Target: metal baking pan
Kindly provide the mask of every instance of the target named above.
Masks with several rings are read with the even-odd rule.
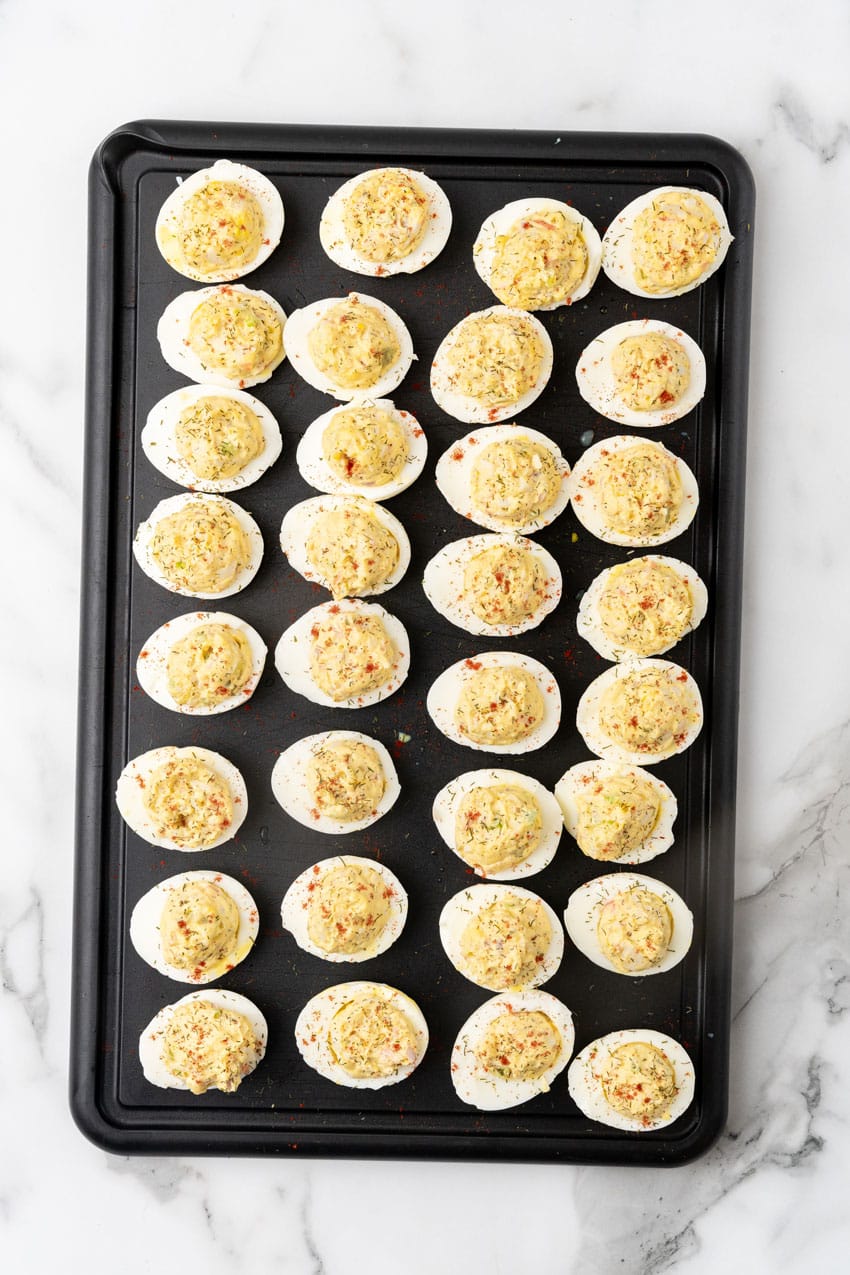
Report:
[[[748,167],[729,145],[706,136],[341,128],[144,122],[120,127],[96,151],[90,177],[87,409],[71,1091],[72,1112],[85,1134],[113,1152],[391,1156],[667,1165],[687,1162],[707,1149],[723,1127],[727,1097],[739,645],[747,376],[754,192]],[[709,388],[699,408],[654,436],[685,458],[700,481],[701,501],[695,522],[664,550],[693,563],[710,588],[708,619],[669,654],[695,675],[706,704],[706,727],[690,750],[656,768],[680,800],[675,844],[650,870],[684,896],[696,917],[694,944],[684,962],[662,977],[630,979],[604,973],[570,948],[548,988],[574,1011],[577,1049],[604,1032],[627,1026],[657,1027],[684,1042],[696,1063],[697,1099],[676,1123],[656,1133],[626,1134],[589,1122],[573,1106],[563,1074],[548,1093],[514,1109],[488,1115],[466,1107],[454,1095],[447,1062],[457,1030],[487,994],[457,975],[440,948],[436,920],[445,899],[470,882],[463,865],[441,842],[429,816],[433,795],[455,774],[486,762],[439,736],[423,709],[427,687],[445,666],[490,644],[454,628],[433,611],[421,591],[422,568],[439,545],[477,530],[450,510],[433,483],[435,459],[468,428],[440,413],[428,392],[428,368],[440,339],[459,318],[494,301],[471,267],[471,246],[485,214],[525,194],[549,194],[572,202],[603,232],[614,214],[640,192],[668,182],[703,187],[723,201],[735,240],[724,267],[701,288],[675,299],[642,303],[601,277],[585,301],[541,316],[554,341],[556,367],[548,389],[520,420],[552,437],[573,464],[587,443],[622,431],[587,408],[577,393],[573,369],[583,345],[612,323],[647,313],[684,327],[707,353]],[[174,486],[146,461],[139,446],[140,428],[153,402],[183,382],[160,357],[154,329],[165,304],[191,284],[166,266],[154,243],[154,217],[176,180],[224,156],[255,165],[279,186],[287,211],[282,246],[245,283],[269,291],[287,310],[356,288],[379,295],[402,314],[420,358],[393,398],[420,419],[429,440],[429,463],[420,481],[390,504],[410,535],[414,559],[404,582],[380,600],[401,618],[412,638],[412,673],[401,691],[374,708],[345,713],[314,707],[285,688],[271,662],[252,701],[236,713],[186,719],[158,707],[135,686],[135,656],[151,631],[189,605],[146,579],[130,556],[135,527]],[[292,1031],[299,1009],[318,989],[353,975],[302,953],[280,927],[279,902],[293,878],[314,860],[342,852],[381,856],[410,892],[410,918],[399,943],[355,974],[398,985],[421,1005],[431,1030],[430,1049],[413,1078],[376,1092],[337,1088],[302,1064]],[[144,1081],[137,1054],[139,1032],[161,1006],[186,992],[140,961],[128,941],[129,911],[151,884],[188,867],[213,867],[246,880],[260,907],[260,936],[254,952],[224,982],[255,1000],[270,1023],[267,1058],[233,1095],[161,1091]],[[326,199],[348,176],[384,163],[422,168],[444,186],[453,206],[454,228],[444,254],[419,274],[370,281],[333,266],[320,249],[316,227]],[[250,810],[236,841],[191,857],[152,848],[126,829],[112,800],[116,777],[128,758],[163,743],[199,743],[225,753],[246,775]],[[340,724],[375,735],[395,751],[403,795],[387,817],[363,833],[335,839],[294,824],[272,799],[269,778],[277,754],[299,736]],[[283,512],[311,494],[293,463],[296,442],[306,425],[330,405],[285,364],[256,393],[280,419],[284,456],[259,482],[236,496],[262,528],[267,551],[256,581],[226,604],[260,631],[271,651],[284,627],[323,597],[287,567],[276,540]],[[515,761],[551,789],[566,767],[588,756],[573,724],[577,699],[603,664],[575,632],[576,599],[597,572],[625,555],[586,534],[570,510],[538,537],[562,565],[565,592],[559,608],[521,646],[555,672],[563,697],[562,729],[550,745]],[[565,835],[553,865],[527,883],[561,914],[570,891],[602,870]]]

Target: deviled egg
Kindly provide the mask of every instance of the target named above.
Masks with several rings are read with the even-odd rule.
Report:
[[[155,702],[175,712],[193,715],[217,714],[239,707],[252,696],[263,673],[267,649],[260,635],[247,623],[230,613],[197,611],[180,615],[166,622],[149,637],[140,651],[136,666],[138,684]]]
[[[553,1081],[566,1067],[573,1049],[574,1031],[571,1013],[563,1003],[549,993],[534,988],[521,991],[504,992],[488,1000],[471,1015],[461,1029],[452,1050],[451,1073],[454,1088],[462,1101],[481,1110],[499,1110],[519,1105],[550,1089]]]
[[[280,545],[291,566],[305,578],[329,590],[335,599],[380,594],[394,587],[403,577],[410,563],[410,543],[404,528],[397,518],[380,504],[362,497],[345,495],[323,495],[300,502],[288,510],[281,525]]]
[[[400,273],[413,273],[425,267],[443,250],[451,229],[452,217],[449,201],[440,186],[423,172],[402,168],[378,168],[359,174],[345,182],[328,200],[320,220],[319,236],[323,249],[336,265],[359,274],[378,277]]]
[[[356,599],[343,599],[314,607],[285,630],[276,647],[275,664],[285,684],[292,690],[316,703],[331,707],[355,709],[377,703],[394,693],[407,677],[410,663],[409,641],[404,625],[381,606]]]
[[[353,404],[335,407],[313,421],[302,436],[296,451],[296,463],[303,478],[313,487],[328,494],[359,495],[378,501],[386,500],[405,490],[420,476],[427,457],[427,442],[424,431],[412,414],[396,408],[391,399],[365,399]]]
[[[662,186],[637,197],[618,213],[605,233],[602,243],[602,270],[616,285],[635,295],[653,298],[678,296],[700,286],[719,269],[725,258],[732,239],[725,213],[719,201],[706,191],[674,186]]]
[[[314,864],[299,875],[286,892],[281,907],[282,924],[302,950],[330,962],[361,962],[376,957],[388,949],[401,934],[407,915],[407,894],[396,876],[380,862],[354,856],[337,856]]]
[[[279,244],[284,226],[284,208],[279,192],[270,180],[257,170],[222,158],[208,168],[195,172],[176,187],[165,201],[158,215],[155,227],[156,244],[169,265],[187,278],[203,283],[222,283],[241,277],[260,266]]]
[[[651,547],[671,540],[684,532],[695,516],[699,495],[696,479],[687,464],[658,442],[634,436],[616,436],[595,444],[586,450],[573,467],[570,483],[570,497],[576,517],[590,533],[609,543],[633,547]]]
[[[597,412],[618,424],[639,428],[653,428],[666,425],[685,416],[701,401],[706,389],[706,368],[704,355],[694,340],[674,325],[655,319],[641,319],[621,323],[604,331],[581,352],[576,368],[576,378],[582,398]]]
[[[423,1059],[428,1043],[428,1028],[422,1012],[412,999],[396,988],[380,983],[353,981],[329,987],[312,998],[299,1013],[295,1029],[296,1044],[305,1062],[323,1077],[337,1084],[353,1088],[377,1089],[406,1080]]]
[[[484,282],[504,305],[527,311],[546,311],[578,301],[588,294],[598,275],[601,262],[601,241],[591,222],[574,208],[556,199],[536,197],[512,201],[488,217],[482,225],[473,248],[473,265]]]
[[[640,1132],[660,1129],[670,1124],[685,1112],[693,1100],[695,1088],[695,1076],[693,1064],[685,1049],[675,1040],[655,1030],[644,1028],[615,1031],[593,1041],[577,1054],[568,1070],[568,1083],[570,1095],[583,1114],[591,1119],[620,1130]]]
[[[267,1022],[256,1005],[246,997],[225,989],[210,988],[193,992],[160,1010],[142,1032],[139,1043],[139,1055],[145,1078],[156,1086],[202,1094],[213,1088],[232,1094],[264,1057],[268,1036]]]
[[[167,306],[158,323],[157,335],[163,358],[175,371],[198,383],[244,389],[267,381],[285,357],[283,338],[286,316],[278,302],[267,293],[237,284],[225,284],[180,294]]]
[[[424,592],[435,609],[452,623],[472,634],[499,637],[516,635],[537,627],[558,604],[562,590],[562,577],[557,563],[551,554],[533,541],[520,536],[492,534],[474,536],[445,545],[426,565],[423,581]]]
[[[562,833],[562,819],[560,809],[553,795],[536,778],[508,769],[482,769],[463,773],[444,786],[434,800],[432,814],[438,832],[450,849],[479,876],[496,881],[512,881],[542,871],[554,858]]]
[[[240,882],[216,870],[198,870],[178,874],[152,887],[135,905],[130,919],[130,939],[139,956],[159,972],[177,981],[196,984],[214,981],[230,971],[251,952],[258,930],[258,912],[253,898]]]
[[[234,501],[220,495],[187,493],[161,500],[147,519],[140,524],[133,542],[133,553],[141,569],[156,583],[173,592],[203,599],[213,599],[230,596],[244,589],[256,575],[263,557],[262,533],[251,515]]]
[[[591,859],[633,865],[644,863],[666,851],[674,843],[673,826],[678,810],[677,800],[669,786],[648,771],[636,765],[594,759],[575,765],[567,770],[555,786],[555,796],[561,808],[565,829],[576,841],[583,854]]]
[[[592,582],[581,598],[577,619],[577,631],[603,658],[615,661],[663,654],[699,625],[707,612],[708,596],[705,585],[693,567],[678,559],[656,555],[633,558],[602,571]]]
[[[254,483],[276,462],[282,450],[280,427],[272,414],[258,399],[240,390],[212,385],[194,385],[181,388],[164,397],[150,411],[141,435],[142,450],[159,471],[178,485],[200,491],[219,493],[233,491]]]
[[[314,302],[290,314],[284,334],[285,349],[295,371],[313,387],[342,401],[379,398],[391,393],[405,377],[415,356],[409,331],[398,314],[382,301],[353,291],[346,297],[329,298]]]
[[[233,838],[246,817],[248,804],[246,787],[240,771],[228,760],[216,752],[196,746],[183,747],[163,746],[139,755],[127,763],[117,780],[116,801],[120,814],[135,833],[150,844],[167,849],[191,852],[213,849]]]
[[[493,531],[530,535],[548,525],[566,508],[569,501],[569,466],[554,442],[540,432],[511,424],[483,428],[463,437],[445,451],[438,461],[435,475],[438,488],[454,510],[462,516]]]
[[[578,703],[576,725],[590,751],[606,760],[629,764],[650,765],[660,762],[689,747],[700,733],[704,717],[702,702],[697,684],[688,672],[677,664],[661,659],[633,659],[616,665],[602,673],[587,688]]]
[[[443,672],[432,685],[427,696],[427,709],[436,726],[452,741],[474,749],[503,754],[518,754],[543,747],[554,735],[560,722],[561,700],[558,685],[549,670],[537,660],[514,651],[490,651],[460,660]]]
[[[683,959],[690,947],[693,933],[693,916],[677,892],[662,882],[637,873],[622,872],[599,877],[578,887],[570,896],[564,916],[567,933],[574,945],[591,961],[602,968],[631,977],[641,977],[668,971]]]
[[[390,810],[401,792],[398,777],[390,754],[381,742],[359,732],[332,730],[304,737],[288,747],[279,757],[272,771],[271,782],[273,794],[286,813],[303,825],[328,834],[339,835],[361,830],[375,822]]]
[[[494,306],[467,316],[453,327],[438,347],[431,367],[430,382],[432,395],[440,408],[455,419],[470,423],[497,423],[517,414],[532,404],[543,391],[551,375],[553,360],[552,342],[540,321],[524,310],[505,306]]]
[[[489,884],[469,887],[457,893],[443,907],[439,920],[440,937],[444,949],[453,966],[466,978],[477,985],[495,992],[541,986],[557,973],[564,951],[563,931],[555,913],[542,898],[518,886]]]

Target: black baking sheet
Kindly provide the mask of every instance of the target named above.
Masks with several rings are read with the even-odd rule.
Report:
[[[754,191],[745,161],[723,141],[696,135],[485,132],[143,122],[121,127],[97,150],[90,173],[89,340],[71,1091],[73,1115],[89,1138],[115,1152],[351,1154],[646,1164],[681,1164],[706,1150],[723,1126],[727,1095],[735,776],[747,370]],[[694,946],[681,965],[661,976],[635,980],[605,973],[569,945],[559,974],[546,984],[575,1014],[577,1051],[597,1035],[622,1027],[648,1026],[684,1042],[697,1068],[696,1102],[676,1123],[656,1133],[626,1134],[589,1122],[572,1104],[563,1072],[549,1093],[504,1113],[478,1113],[455,1098],[447,1063],[458,1028],[488,994],[453,970],[438,941],[437,918],[445,899],[476,880],[440,840],[429,815],[433,796],[455,774],[499,761],[453,744],[436,731],[423,708],[428,685],[450,663],[489,647],[524,650],[554,671],[564,700],[561,730],[545,749],[504,762],[552,787],[567,767],[588,756],[573,723],[582,689],[607,665],[575,634],[577,599],[597,572],[632,553],[592,538],[568,511],[536,538],[556,556],[565,578],[562,603],[540,628],[517,639],[488,641],[457,630],[432,610],[420,588],[423,565],[441,545],[479,530],[449,509],[432,480],[437,456],[470,428],[442,414],[429,395],[428,366],[441,338],[463,315],[495,301],[471,267],[471,247],[484,216],[511,199],[544,193],[571,202],[603,232],[618,210],[642,191],[665,183],[697,185],[722,199],[735,239],[725,266],[701,288],[680,298],[647,302],[617,289],[602,275],[585,301],[539,316],[552,336],[556,358],[551,385],[519,421],[551,436],[573,464],[588,443],[623,432],[582,403],[573,376],[579,352],[602,329],[631,317],[656,316],[680,325],[701,344],[709,364],[706,399],[686,419],[651,434],[687,460],[699,480],[701,503],[689,530],[662,550],[693,563],[708,585],[711,607],[701,627],[668,654],[697,678],[706,706],[706,727],[690,750],[654,769],[680,800],[675,846],[645,869],[680,892],[695,914]],[[181,717],[151,702],[135,684],[135,659],[149,633],[193,603],[156,586],[135,565],[130,550],[135,529],[159,500],[179,491],[142,456],[138,438],[147,412],[160,397],[185,383],[160,356],[154,330],[165,304],[192,284],[167,267],[154,245],[153,221],[175,181],[223,156],[255,165],[279,187],[287,210],[283,241],[267,263],[240,282],[269,291],[286,310],[355,289],[378,296],[399,311],[411,331],[418,359],[393,398],[418,417],[430,444],[423,478],[389,504],[410,535],[414,557],[404,582],[379,600],[406,625],[411,638],[412,670],[402,690],[378,706],[350,712],[314,706],[286,689],[274,669],[272,651],[284,627],[327,595],[289,570],[276,539],[282,516],[293,503],[314,495],[294,466],[295,445],[307,424],[332,404],[284,365],[254,392],[279,418],[285,442],[282,458],[257,484],[233,495],[261,525],[266,557],[252,585],[221,604],[255,626],[270,648],[266,672],[251,702],[237,711],[208,718]],[[197,867],[214,867],[245,881],[260,907],[260,936],[253,953],[221,984],[255,999],[270,1024],[267,1057],[234,1095],[162,1091],[144,1081],[137,1055],[139,1033],[158,1009],[189,991],[148,968],[128,943],[128,918],[137,899],[158,880]],[[419,274],[372,280],[336,268],[320,249],[316,227],[326,199],[348,176],[383,163],[424,169],[446,189],[455,217],[448,247]],[[292,1033],[298,1010],[319,989],[352,976],[397,984],[421,1005],[432,1035],[426,1058],[409,1081],[374,1092],[335,1087],[302,1064]],[[188,855],[153,848],[126,829],[113,803],[115,780],[128,758],[163,743],[204,745],[229,756],[247,778],[250,812],[236,839],[217,850]],[[411,896],[408,925],[394,948],[364,966],[329,965],[300,951],[280,927],[279,904],[288,884],[310,863],[338,852],[378,856],[398,875]],[[363,832],[332,838],[293,823],[272,798],[269,777],[278,753],[302,735],[335,727],[361,730],[382,740],[395,756],[403,794],[389,815]],[[609,869],[584,857],[565,833],[556,859],[543,873],[523,881],[561,913],[573,888]]]

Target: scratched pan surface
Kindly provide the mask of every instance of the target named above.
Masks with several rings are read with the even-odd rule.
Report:
[[[114,1151],[385,1155],[676,1164],[704,1152],[722,1127],[726,1106],[742,522],[753,193],[749,172],[736,152],[709,137],[465,132],[228,126],[160,122],[129,125],[113,134],[96,154],[91,170],[87,477],[81,679],[71,1101],[75,1117],[88,1136]],[[641,191],[666,183],[696,184],[723,200],[736,239],[726,265],[705,286],[681,298],[643,303],[600,278],[585,302],[540,316],[553,339],[556,360],[550,386],[520,421],[553,437],[572,464],[588,444],[619,432],[582,402],[575,387],[574,366],[583,346],[607,326],[644,313],[675,322],[697,338],[708,358],[708,391],[699,409],[654,435],[692,465],[702,500],[692,528],[663,550],[693,563],[708,584],[712,607],[702,627],[669,654],[695,675],[707,704],[706,728],[690,751],[656,768],[680,800],[675,844],[650,870],[684,897],[696,916],[693,948],[683,963],[662,977],[630,979],[604,973],[569,946],[559,974],[545,986],[575,1014],[577,1050],[601,1033],[633,1025],[661,1029],[687,1044],[697,1068],[697,1100],[675,1124],[654,1134],[624,1134],[585,1120],[569,1097],[564,1073],[546,1096],[502,1113],[480,1114],[455,1098],[448,1060],[458,1028],[487,995],[453,970],[438,941],[437,917],[446,899],[475,879],[439,839],[429,813],[435,792],[454,776],[489,760],[442,738],[423,708],[430,682],[451,663],[488,647],[520,648],[553,670],[564,698],[561,730],[548,747],[514,760],[551,789],[565,769],[588,755],[573,726],[577,698],[605,664],[575,633],[577,598],[598,571],[630,555],[589,536],[569,510],[537,539],[556,556],[565,578],[562,603],[540,628],[517,639],[486,642],[457,630],[432,610],[420,588],[423,566],[440,545],[478,530],[447,507],[432,479],[437,456],[469,428],[440,413],[427,390],[429,364],[441,338],[459,318],[494,301],[471,265],[471,246],[484,216],[511,199],[545,193],[570,201],[603,232],[614,214]],[[138,439],[147,411],[161,396],[185,383],[161,358],[154,331],[165,304],[191,284],[167,267],[153,243],[154,218],[176,180],[224,155],[257,166],[279,186],[287,211],[283,242],[267,263],[242,282],[269,291],[286,310],[357,287],[396,307],[411,330],[418,360],[393,398],[418,417],[429,438],[429,461],[421,480],[390,504],[411,538],[413,557],[406,579],[380,601],[403,621],[412,639],[411,674],[401,691],[377,707],[350,712],[317,707],[287,690],[274,670],[271,653],[284,627],[325,597],[288,568],[276,540],[282,516],[292,504],[313,494],[294,466],[295,446],[306,425],[332,404],[283,365],[256,393],[281,421],[284,455],[260,481],[237,496],[264,532],[265,558],[255,581],[226,606],[257,628],[271,650],[266,673],[248,706],[213,718],[183,718],[156,705],[135,686],[135,657],[150,632],[191,605],[144,577],[130,556],[134,529],[159,500],[178,491],[143,458]],[[144,965],[127,940],[130,911],[145,890],[176,871],[217,868],[246,882],[260,907],[260,934],[254,953],[220,984],[253,998],[269,1021],[269,1052],[235,1095],[193,1095],[157,1089],[144,1081],[137,1055],[139,1033],[158,1009],[187,991]],[[419,274],[372,281],[339,270],[320,250],[316,227],[328,195],[363,168],[389,163],[423,168],[445,187],[455,214],[450,242],[440,258]],[[299,1009],[319,989],[353,975],[396,984],[420,1003],[432,1035],[425,1060],[409,1081],[375,1092],[343,1089],[320,1078],[300,1061],[292,1033]],[[236,839],[217,850],[187,856],[152,848],[123,826],[112,801],[116,777],[127,759],[158,745],[194,743],[220,751],[243,770],[250,812]],[[301,952],[280,928],[279,905],[288,884],[312,861],[341,851],[378,857],[398,875],[411,897],[408,925],[396,946],[364,967],[330,965]],[[362,833],[333,838],[294,824],[271,797],[270,776],[277,755],[300,736],[335,726],[360,730],[380,738],[395,755],[403,795],[389,815]],[[526,882],[561,914],[571,891],[601,871],[565,834],[552,866]]]

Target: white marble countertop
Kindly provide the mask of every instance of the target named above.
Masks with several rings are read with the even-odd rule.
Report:
[[[5,245],[0,350],[0,517],[3,521],[5,718],[1,741],[8,821],[0,874],[0,1024],[5,1054],[0,1079],[0,1243],[8,1270],[149,1271],[157,1264],[214,1271],[370,1272],[609,1272],[838,1271],[846,1263],[850,972],[846,921],[850,666],[842,656],[850,606],[846,563],[850,445],[841,386],[847,359],[846,281],[850,276],[847,208],[850,197],[850,16],[843,0],[679,7],[663,2],[575,4],[544,0],[531,7],[434,0],[418,12],[389,0],[304,6],[257,0],[139,4],[133,14],[103,1],[0,0],[0,241]],[[66,1095],[85,290],[86,168],[97,142],[118,123],[141,117],[715,133],[739,148],[754,169],[758,190],[745,569],[732,1090],[728,1130],[704,1160],[676,1171],[475,1165],[115,1158],[86,1143],[71,1122]],[[47,580],[53,604],[47,623],[31,621]]]

